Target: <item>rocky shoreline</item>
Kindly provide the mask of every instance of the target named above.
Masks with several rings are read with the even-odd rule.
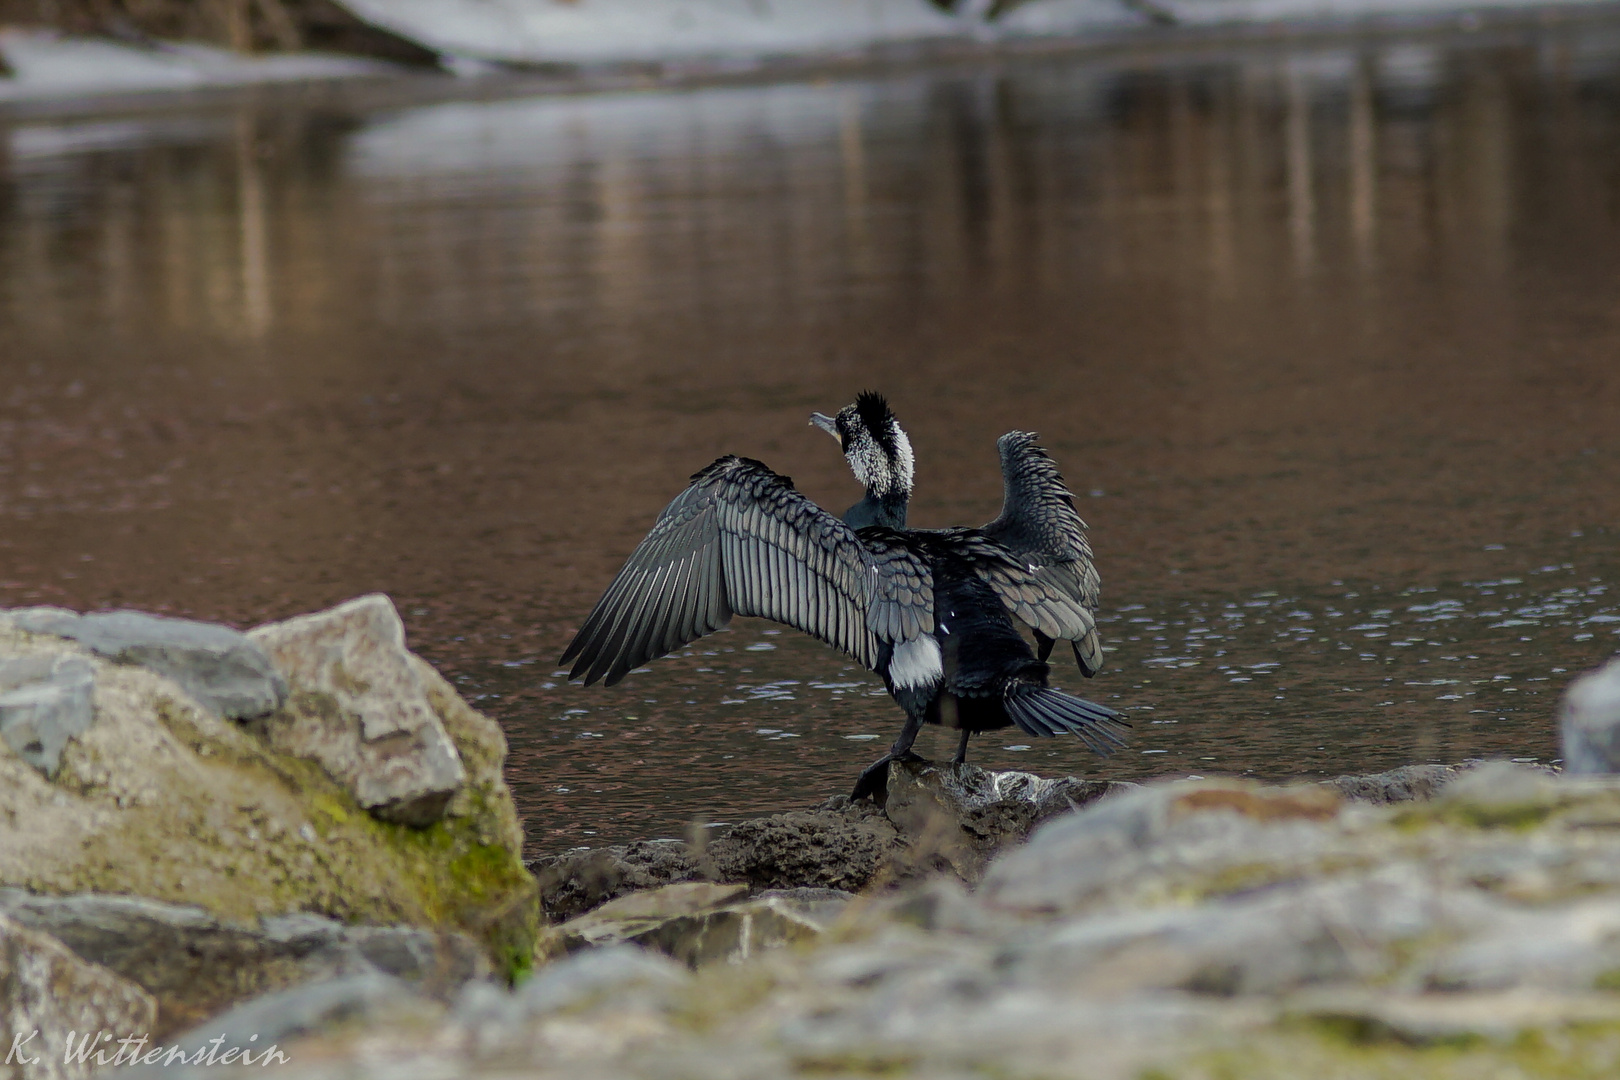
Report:
[[[90,614],[40,608],[0,611],[0,1012],[20,1045],[9,1076],[77,1078],[108,1067],[215,1074],[270,1064],[302,1076],[780,1077],[833,1076],[1172,1078],[1335,1076],[1465,1077],[1490,1069],[1575,1077],[1620,1075],[1620,780],[1613,773],[1620,668],[1580,680],[1565,700],[1566,758],[1581,775],[1495,761],[1422,766],[1306,784],[1268,785],[1226,780],[1129,784],[917,763],[893,766],[882,806],[834,799],[667,843],[642,842],[521,862],[520,823],[501,775],[505,739],[406,645],[391,602],[378,595],[249,632],[135,613]]]

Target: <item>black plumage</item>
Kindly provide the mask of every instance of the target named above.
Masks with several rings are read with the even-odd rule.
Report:
[[[1103,666],[1103,652],[1094,617],[1100,602],[1100,579],[1095,568],[1085,523],[1076,512],[1071,494],[1050,455],[1037,444],[1035,434],[1013,430],[997,440],[1004,483],[1004,502],[1001,514],[979,531],[1033,567],[1044,583],[1073,601],[1079,612],[1077,619],[1042,624],[1025,620],[1032,627],[1039,646],[1039,659],[1046,660],[1056,639],[1070,641],[1077,666],[1089,679]]]
[[[818,507],[762,463],[741,457],[724,457],[694,476],[689,487],[668,506],[587,617],[560,662],[574,664],[569,677],[614,684],[632,669],[725,625],[734,613],[782,621],[837,648],[879,674],[908,719],[889,755],[862,773],[856,797],[882,789],[888,760],[907,756],[921,724],[936,723],[964,731],[955,760],[962,761],[970,732],[1016,725],[1033,736],[1072,731],[1100,753],[1119,741],[1117,713],[1046,687],[1047,664],[1036,658],[1011,621],[1009,610],[1058,637],[1070,636],[1088,616],[1043,567],[977,530],[908,531],[903,528],[912,472],[910,443],[878,395],[864,395],[855,407],[846,450],[868,493],[845,522]]]
[[[1070,641],[1079,669],[1090,678],[1103,666],[1103,652],[1094,617],[1100,602],[1100,583],[1083,519],[1076,512],[1072,496],[1054,462],[1030,432],[1012,431],[997,440],[1004,483],[1003,509],[995,520],[970,533],[999,546],[1023,567],[1021,576],[1034,579],[1038,589],[1003,578],[994,583],[1012,615],[1033,629],[1041,661],[1047,658],[1056,639]],[[867,391],[834,417],[814,413],[810,421],[838,439],[857,478],[866,488],[866,496],[844,514],[850,525],[881,524],[904,530],[912,487],[913,455],[908,441],[882,396]]]
[[[840,649],[870,669],[877,664],[881,645],[903,643],[926,633],[932,621],[931,584],[927,567],[904,547],[863,542],[852,528],[799,494],[790,481],[756,460],[728,455],[693,476],[690,486],[664,510],[582,625],[560,662],[574,664],[570,677],[614,685],[629,671],[728,624],[733,614],[762,617],[790,625]]]
[[[864,773],[856,793],[882,785],[888,760],[908,754],[920,723],[938,723],[963,731],[955,760],[963,761],[970,734],[1015,725],[1034,736],[1073,732],[1099,753],[1106,753],[1125,721],[1111,710],[1048,688],[1046,659],[1055,640],[1070,640],[1083,674],[1092,675],[1101,667],[1102,651],[1094,620],[1100,589],[1084,524],[1054,463],[1030,433],[1010,432],[998,441],[1005,488],[1002,514],[981,529],[907,530],[905,526],[915,464],[909,441],[882,396],[867,392],[833,417],[813,413],[811,423],[836,437],[867,495],[845,514],[851,525],[871,521],[887,526],[928,562],[935,575],[936,636],[942,651],[942,678],[933,698],[923,703],[890,685],[891,692],[908,713],[908,725],[887,756]],[[1039,657],[1032,653],[1008,616],[1030,625],[1040,647]],[[941,632],[954,616],[960,625],[955,635]]]

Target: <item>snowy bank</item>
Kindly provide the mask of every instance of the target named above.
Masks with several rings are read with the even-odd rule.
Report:
[[[1482,10],[1555,6],[1538,0],[1029,0],[996,17],[988,0],[958,0],[949,13],[927,0],[478,0],[342,0],[348,9],[365,21],[452,58],[523,64],[590,64],[717,61],[754,62],[770,58],[850,54],[947,42],[986,44],[1081,36],[1101,31],[1169,24],[1207,27],[1271,22],[1411,18]],[[1573,0],[1574,4],[1613,2],[1609,0]]]
[[[0,80],[0,102],[147,90],[184,90],[247,84],[377,76],[398,71],[392,64],[361,58],[307,53],[246,56],[218,47],[188,43],[154,43],[145,47],[107,39],[66,36],[50,30],[0,30],[0,58],[13,74]]]

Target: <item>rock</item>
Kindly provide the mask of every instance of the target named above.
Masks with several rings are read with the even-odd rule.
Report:
[[[993,772],[968,764],[948,765],[925,762],[895,762],[890,765],[884,814],[914,846],[945,862],[962,881],[977,882],[989,858],[1005,846],[1022,842],[1036,825],[1102,798],[1134,789],[1139,785],[1112,781],[1089,781],[1071,777],[1048,779],[1017,771]]]
[[[157,1035],[165,1035],[198,1022],[244,1000],[300,983],[359,973],[384,973],[420,985],[425,993],[449,994],[471,979],[489,976],[489,962],[478,945],[462,934],[403,926],[350,926],[316,915],[298,914],[266,919],[256,928],[223,921],[194,906],[167,904],[135,897],[88,894],[64,897],[36,896],[17,889],[0,889],[0,912],[21,924],[53,936],[87,961],[97,963],[141,986],[158,1002]]]
[[[591,912],[565,924],[564,929],[571,929],[588,944],[597,944],[593,937],[595,928],[645,921],[660,921],[713,908],[747,894],[747,887],[741,884],[721,885],[704,882],[690,882],[670,885],[621,897],[602,905]]]
[[[1431,799],[1447,784],[1478,763],[1465,762],[1453,765],[1428,764],[1403,766],[1381,773],[1357,776],[1345,775],[1323,782],[1348,799],[1380,804]]]
[[[1136,787],[1130,784],[1069,778],[1050,780],[1019,772],[990,772],[977,767],[909,763],[891,766],[888,801],[881,807],[836,796],[812,811],[791,812],[738,822],[703,840],[700,853],[687,844],[639,842],[620,847],[572,852],[536,860],[529,865],[539,879],[543,910],[552,921],[566,922],[613,898],[671,883],[707,879],[745,884],[756,890],[815,888],[854,892],[946,869],[965,881],[976,881],[988,857],[1003,846],[1021,842],[1035,825],[1080,806]]]
[[[0,1026],[8,1045],[7,1074],[25,1080],[52,1080],[87,1077],[98,1067],[94,1060],[77,1060],[70,1051],[105,1031],[115,1038],[148,1032],[156,1015],[153,1000],[135,984],[81,958],[52,937],[0,915]]]
[[[69,622],[35,618],[24,622],[53,627],[46,632],[76,640],[98,654],[119,663],[136,664],[175,680],[199,703],[228,718],[245,719],[268,714],[280,706],[287,693],[286,683],[272,666],[264,651],[238,631],[219,625],[129,611],[87,614]]]
[[[267,652],[294,689],[284,708],[257,726],[266,741],[278,751],[318,761],[365,809],[385,820],[423,826],[439,819],[467,776],[455,746],[431,706],[415,664],[404,646],[404,627],[390,599],[375,593],[322,612],[256,628],[248,637]]]
[[[242,1051],[248,1055],[247,1066],[283,1068],[294,1060],[283,1048],[288,1041],[302,1037],[318,1037],[334,1029],[389,1024],[405,1027],[433,1024],[442,1019],[446,1009],[401,980],[374,972],[309,983],[259,997],[208,1021],[175,1038],[172,1048],[186,1055],[185,1065],[165,1063],[164,1058],[121,1069],[119,1074],[150,1080],[166,1077],[202,1078],[218,1072],[221,1066],[235,1064]]]
[[[0,624],[31,633],[66,637],[64,630],[72,627],[80,617],[78,613],[68,609],[51,606],[37,606],[25,608],[0,610]]]
[[[665,954],[693,968],[717,962],[739,963],[766,950],[813,939],[824,932],[823,925],[806,917],[790,901],[770,897],[669,918],[643,928],[627,929],[619,939]]]
[[[752,899],[743,899],[747,886],[696,882],[671,885],[622,897],[562,925],[551,935],[556,949],[565,952],[629,943],[672,957],[694,968],[717,961],[739,962],[766,949],[819,936],[848,901],[850,894],[825,889],[773,890]]]
[[[793,812],[739,822],[704,840],[700,854],[687,844],[638,842],[626,846],[574,852],[536,860],[529,865],[538,879],[543,910],[553,922],[566,922],[614,898],[674,883],[712,879],[766,889],[810,887],[857,891],[880,879],[897,880],[911,872],[906,862],[906,844],[893,824],[871,804],[852,804],[841,796],[812,811]]]
[[[669,1035],[670,1027],[661,1014],[692,980],[686,968],[663,956],[628,945],[613,945],[577,953],[547,965],[513,992],[489,983],[469,983],[451,1012],[449,1030],[434,1035],[449,1042],[463,1059],[484,1056],[545,1058],[560,1066],[559,1075],[568,1075],[570,1060],[584,1052],[587,1057],[603,1044],[621,1045]]]
[[[466,705],[428,665],[407,654],[420,694],[465,763],[466,779],[433,825],[414,827],[377,820],[319,765],[268,746],[252,729],[202,705],[182,684],[145,666],[112,662],[73,640],[20,629],[14,613],[0,621],[0,663],[8,672],[56,671],[60,662],[89,668],[94,723],[64,745],[53,777],[0,749],[0,824],[0,883],[43,896],[115,894],[204,909],[210,917],[235,927],[260,927],[260,920],[296,913],[319,914],[346,924],[408,926],[464,932],[479,942],[499,973],[527,968],[537,924],[532,880],[522,868],[517,813],[499,771],[506,747],[498,726]]]
[[[908,882],[844,907],[835,933],[805,932],[793,948],[742,948],[739,925],[785,899],[688,886],[597,910],[598,932],[616,911],[653,921],[615,930],[701,965],[696,972],[622,945],[585,949],[545,969],[516,995],[474,982],[438,1026],[381,1025],[289,1048],[317,1062],[292,1077],[421,1075],[654,1078],[825,1075],[973,1076],[1284,1080],[1302,1076],[1614,1076],[1620,1010],[1620,778],[1566,777],[1506,762],[1466,770],[1431,799],[1379,804],[1345,798],[1330,784],[1279,786],[1233,781],[1150,783],[1056,817],[992,857],[976,890],[952,872]]]
[[[70,654],[28,656],[0,661],[0,737],[19,757],[49,778],[54,777],[59,767],[61,755],[69,740],[86,732],[94,721],[93,694],[94,671],[90,664]]]
[[[756,894],[755,898],[761,900],[779,900],[791,905],[796,913],[824,929],[828,928],[841,917],[855,898],[855,894],[841,890],[828,888],[801,887],[799,888],[766,890]]]
[[[1335,793],[1315,785],[1275,788],[1237,782],[1203,782],[1150,786],[1103,801],[1085,811],[1051,821],[1033,834],[1029,844],[1006,852],[986,874],[980,894],[990,906],[1026,912],[1081,910],[1100,903],[1121,903],[1144,888],[1190,891],[1269,884],[1272,865],[1327,856],[1334,847],[1328,823],[1337,817],[1342,800]]]
[[[1583,775],[1620,773],[1620,657],[1573,681],[1567,690],[1560,706],[1560,729],[1564,770],[1570,774]]]

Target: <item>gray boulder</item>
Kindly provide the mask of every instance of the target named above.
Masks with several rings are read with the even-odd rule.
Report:
[[[273,920],[292,912],[315,912],[346,925],[435,927],[409,939],[384,931],[347,934],[342,949],[379,969],[442,962],[444,954],[426,945],[438,927],[469,933],[504,970],[526,965],[537,926],[532,881],[521,867],[521,829],[501,772],[506,746],[498,725],[474,711],[423,660],[407,656],[418,687],[469,774],[441,818],[426,830],[375,819],[320,764],[272,749],[252,728],[206,706],[176,680],[142,664],[117,662],[42,628],[64,629],[71,612],[11,612],[0,617],[0,696],[17,705],[16,691],[41,685],[84,688],[93,724],[56,711],[57,732],[70,732],[54,769],[23,740],[20,754],[0,744],[0,818],[14,825],[0,830],[0,883],[42,897],[119,896],[201,908],[220,923],[198,939],[171,938],[180,959],[217,946],[227,962],[214,972],[190,975],[175,967],[171,1000],[210,1009],[280,985],[278,978],[303,979],[328,969],[305,961],[332,953],[289,928],[278,942]],[[17,736],[17,712],[0,710]]]
[[[1575,775],[1610,774],[1620,772],[1620,658],[1616,658],[1604,666],[1577,679],[1568,687],[1560,708],[1560,729],[1564,770]]]
[[[94,1059],[82,1060],[70,1051],[105,1031],[115,1038],[141,1034],[150,1030],[156,1012],[153,1000],[138,985],[83,959],[53,938],[0,914],[0,1029],[9,1045],[6,1075],[21,1080],[76,1080],[90,1075],[98,1067]]]
[[[1316,784],[1269,788],[1235,781],[1151,785],[1050,822],[1033,834],[1029,843],[1005,852],[986,873],[979,895],[992,907],[1031,913],[1082,910],[1098,904],[1128,902],[1140,891],[1144,899],[1155,890],[1176,888],[1190,895],[1216,888],[1265,885],[1277,880],[1277,865],[1326,857],[1335,846],[1329,823],[1338,816],[1343,801],[1337,794]],[[1268,853],[1263,861],[1254,857],[1259,850]]]
[[[0,624],[25,632],[66,637],[64,630],[72,627],[81,618],[78,613],[68,609],[52,606],[35,606],[33,607],[0,610]]]
[[[425,994],[450,994],[469,980],[489,975],[489,964],[478,945],[462,934],[403,926],[351,926],[317,915],[299,914],[264,919],[257,928],[220,920],[200,908],[131,897],[89,894],[60,897],[35,895],[19,889],[0,888],[0,912],[18,923],[56,938],[82,958],[100,965],[143,987],[158,1003],[157,1036],[177,1031],[249,998],[301,983],[355,974],[386,974],[416,984]]]
[[[94,669],[88,661],[72,654],[61,653],[18,657],[0,660],[0,737],[20,758],[51,779],[59,770],[62,751],[70,740],[88,731],[94,719]]]
[[[831,889],[770,890],[748,899],[746,886],[688,882],[623,896],[556,928],[549,936],[552,948],[567,953],[628,943],[666,955],[695,968],[718,961],[739,962],[765,950],[818,937],[839,916],[853,896]]]
[[[404,627],[391,601],[379,593],[352,600],[330,610],[256,628],[248,636],[266,652],[295,689],[283,709],[255,726],[269,744],[279,751],[318,761],[362,806],[383,820],[423,826],[438,820],[468,777],[455,745],[434,710],[414,661],[404,646]]]
[[[656,1014],[693,982],[688,969],[669,958],[625,943],[580,952],[548,964],[514,991],[486,982],[468,984],[455,1004],[449,1017],[455,1034],[454,1045],[463,1058],[525,1056],[539,1049],[562,1069],[558,1075],[569,1075],[570,1055],[548,1045],[548,1019],[559,1016],[568,1026],[582,1019],[587,1046],[596,1042],[601,1032],[591,1020],[610,1013],[608,1039],[629,1035],[642,1039],[663,1033]]]
[[[287,696],[287,684],[272,666],[265,652],[240,632],[220,625],[130,611],[85,614],[72,621],[46,616],[31,620],[41,631],[76,640],[94,652],[116,662],[139,665],[169,677],[186,689],[198,702],[228,718],[245,719],[273,712]],[[21,628],[30,628],[26,619]]]
[[[343,976],[296,986],[256,998],[177,1036],[168,1048],[176,1060],[159,1059],[120,1069],[119,1075],[151,1080],[182,1078],[197,1080],[219,1073],[224,1066],[284,1069],[295,1061],[283,1048],[290,1040],[320,1036],[334,1030],[387,1024],[407,1028],[440,1023],[446,1010],[443,1005],[422,995],[407,982],[375,972]]]

